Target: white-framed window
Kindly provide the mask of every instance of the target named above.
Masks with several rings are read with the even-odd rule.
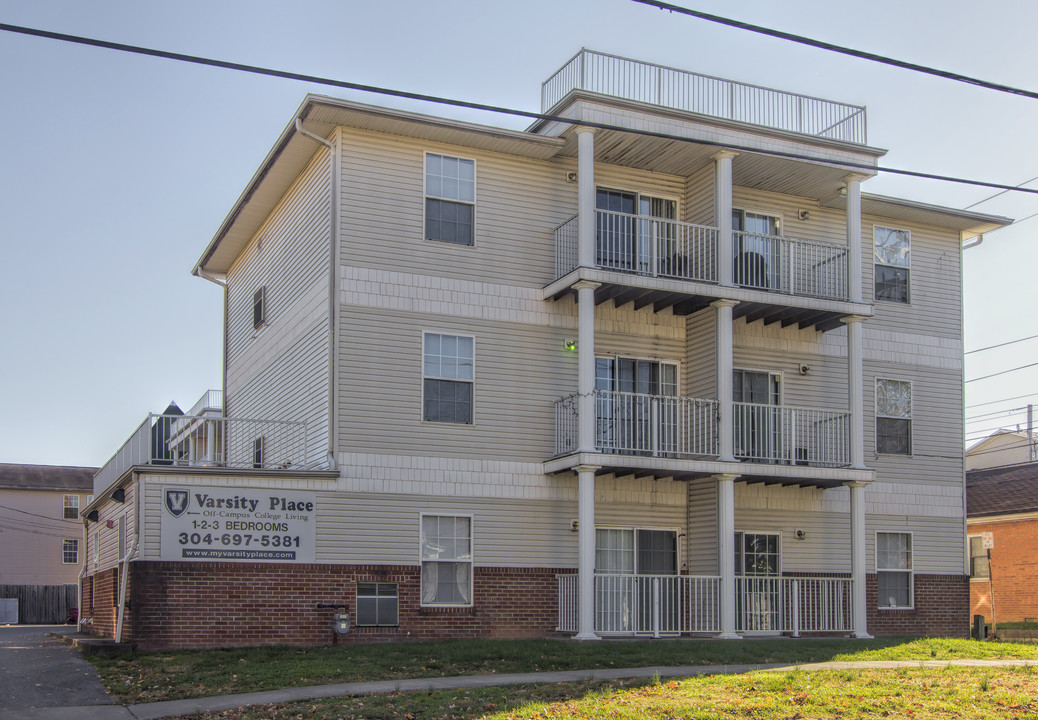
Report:
[[[62,564],[78,564],[78,539],[63,539],[62,556]]]
[[[595,571],[600,573],[615,574],[675,575],[678,571],[677,531],[669,529],[627,528],[596,528],[595,539]]]
[[[420,517],[421,601],[421,605],[472,606],[472,530],[473,516],[420,515]]]
[[[987,580],[990,576],[988,552],[983,546],[983,537],[980,535],[970,535],[968,539],[969,565],[969,574],[971,579],[980,579]]]
[[[260,469],[264,467],[265,459],[265,436],[259,436],[253,440],[252,457],[252,466],[256,469]]]
[[[876,453],[885,454],[908,455],[912,454],[912,382],[892,379],[876,378]]]
[[[425,239],[467,246],[474,245],[475,205],[475,160],[467,159],[426,152],[425,161]]]
[[[460,336],[426,332],[423,336],[423,421],[465,424],[473,424],[474,384],[474,338],[470,336]]]
[[[100,532],[96,529],[93,538],[93,564],[95,568],[99,565],[100,557]]]
[[[356,626],[395,626],[399,625],[398,612],[399,604],[397,583],[371,582],[358,582],[356,600]]]
[[[79,515],[80,499],[78,495],[71,494],[63,495],[63,519],[78,519]]]
[[[912,534],[907,532],[877,532],[875,557],[877,576],[877,591],[878,607],[882,609],[911,609],[913,605],[913,567]]]
[[[752,532],[737,532],[735,539],[735,571],[738,576],[777,576],[781,574],[780,535],[776,533]]]
[[[911,298],[909,289],[911,237],[910,231],[875,225],[874,230],[874,269],[875,299],[908,304]]]
[[[267,313],[266,290],[266,286],[262,286],[254,292],[253,301],[253,325],[254,329],[258,329],[267,322]]]

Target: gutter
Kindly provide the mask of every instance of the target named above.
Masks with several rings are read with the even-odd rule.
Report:
[[[115,638],[116,643],[121,643],[126,600],[126,593],[128,577],[128,563],[135,553],[138,545],[140,534],[140,483],[138,474],[134,472],[132,478],[134,497],[134,535],[133,540],[125,555],[120,561],[121,565],[120,580],[119,606]]]
[[[337,444],[338,416],[338,394],[337,390],[339,383],[338,364],[336,360],[336,342],[340,332],[338,306],[339,248],[340,244],[339,227],[339,181],[341,162],[341,143],[329,141],[303,128],[301,119],[297,116],[295,120],[295,129],[302,135],[324,146],[329,149],[330,221],[330,256],[328,308],[329,338],[328,370],[329,374],[329,408],[327,450],[328,467],[333,470],[337,469],[337,462],[334,450]]]

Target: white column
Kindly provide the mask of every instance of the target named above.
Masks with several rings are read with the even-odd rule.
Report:
[[[734,542],[735,536],[734,509],[734,480],[739,476],[732,474],[717,475],[718,545],[718,566],[720,578],[720,613],[721,629],[720,638],[739,639],[740,637],[736,632],[736,613],[735,552]]]
[[[846,211],[848,258],[849,299],[853,302],[863,302],[862,287],[862,248],[861,225],[861,183],[864,178],[858,175],[850,175],[845,178],[846,200]]]
[[[595,551],[595,472],[598,467],[582,465],[574,468],[578,475],[578,632],[574,639],[583,640],[596,640],[601,639],[595,634],[594,621],[595,615],[594,600],[595,596],[594,579]]]
[[[578,307],[578,452],[595,452],[595,424],[596,414],[594,393],[595,381],[595,351],[594,314],[595,310],[594,291],[599,284],[582,280],[572,285],[577,291]]]
[[[718,228],[718,257],[719,267],[718,281],[723,286],[733,286],[733,249],[732,226],[732,159],[738,154],[730,151],[722,151],[712,156],[715,161],[714,221]]]
[[[863,330],[862,323],[865,318],[861,316],[849,316],[842,319],[847,328],[848,401],[850,415],[849,434],[851,467],[857,469],[865,469],[864,458],[864,437],[863,433],[864,401],[862,359],[863,351]]]
[[[850,497],[851,564],[852,596],[852,623],[854,637],[866,639],[873,637],[867,633],[867,625],[865,539],[865,516],[864,493],[867,483],[861,482],[848,482]]]
[[[719,425],[718,429],[719,447],[719,460],[727,462],[735,462],[734,451],[733,365],[733,307],[738,303],[733,300],[718,300],[711,304],[716,310],[715,354],[717,399],[719,406]]]
[[[206,447],[205,460],[207,464],[214,464],[216,457],[214,452],[215,448],[215,434],[213,421],[205,421]]]
[[[596,263],[595,243],[596,229],[595,207],[596,203],[596,189],[594,175],[594,128],[576,127],[578,146],[578,257],[580,267],[594,267]]]

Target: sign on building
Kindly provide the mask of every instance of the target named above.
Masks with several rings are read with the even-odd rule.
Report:
[[[316,493],[267,489],[220,487],[167,487],[161,487],[161,539],[160,556],[162,560],[293,562],[314,562],[315,553]]]
[[[992,532],[982,532],[982,540],[983,548],[989,550],[994,548],[994,540]]]

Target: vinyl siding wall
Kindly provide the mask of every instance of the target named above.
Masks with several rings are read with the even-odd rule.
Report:
[[[327,453],[329,397],[329,269],[331,209],[329,151],[322,147],[227,274],[226,383],[225,414],[232,418],[307,422],[307,466],[322,467]],[[266,287],[266,323],[256,330],[253,326],[253,296],[259,287]]]
[[[82,519],[64,519],[63,496],[78,495],[80,511],[86,507],[88,494],[74,491],[58,491],[3,489],[0,493],[0,524],[2,528],[2,552],[0,556],[0,585],[55,585],[76,583],[81,565],[67,565],[63,563],[63,540],[78,539],[80,563],[84,556]]]

